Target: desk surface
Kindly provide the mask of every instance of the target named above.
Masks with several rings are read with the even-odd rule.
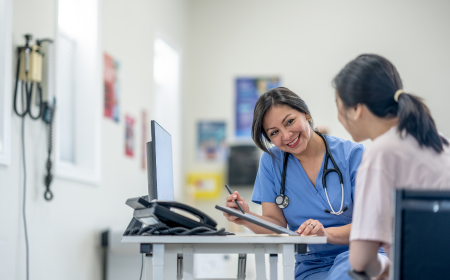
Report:
[[[239,235],[217,236],[123,236],[121,240],[124,243],[150,243],[157,244],[161,243],[168,244],[203,244],[207,243],[238,244],[250,244],[248,243],[257,244],[326,244],[326,237],[322,236],[296,236],[278,235],[256,234],[254,235]]]

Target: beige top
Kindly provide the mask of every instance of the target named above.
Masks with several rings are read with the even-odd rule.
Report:
[[[388,253],[392,238],[393,219],[392,214],[393,199],[392,195],[394,189],[450,189],[450,147],[444,146],[445,151],[439,154],[430,148],[420,147],[416,139],[408,134],[402,136],[396,131],[398,127],[394,126],[384,134],[375,139],[370,147],[365,151],[356,177],[355,198],[352,227],[350,236],[350,240],[360,240],[381,241]]]

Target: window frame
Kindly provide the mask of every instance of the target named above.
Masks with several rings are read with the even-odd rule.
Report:
[[[0,0],[0,57],[0,66],[3,65],[2,69],[0,69],[0,100],[3,101],[2,108],[0,108],[0,113],[3,114],[0,124],[0,129],[2,133],[0,139],[0,165],[4,165],[9,166],[11,162],[11,106],[12,84],[12,61],[13,57],[12,34],[12,0]]]
[[[73,163],[61,160],[60,149],[61,145],[60,126],[61,123],[58,112],[58,106],[56,107],[54,123],[55,131],[55,145],[54,149],[55,159],[55,177],[92,185],[98,185],[101,181],[101,126],[103,87],[102,82],[103,80],[101,58],[101,1],[95,0],[97,6],[96,15],[96,31],[95,54],[90,53],[89,56],[95,57],[94,66],[90,65],[93,70],[94,75],[87,78],[89,82],[88,90],[84,87],[78,87],[78,84],[85,83],[86,78],[81,82],[79,73],[82,73],[83,65],[77,65],[75,71],[77,74],[75,78],[77,87],[75,91],[75,107],[74,111],[75,125],[75,143],[76,155],[81,152],[84,155],[82,161]],[[59,1],[57,1],[55,34],[55,63],[54,67],[55,79],[55,89],[58,89],[58,68],[57,64],[59,47],[59,33],[65,33],[60,30],[59,21]],[[88,151],[85,149],[86,145],[93,147]],[[86,158],[86,154],[89,154],[89,159]],[[82,126],[87,129],[80,129]],[[55,91],[56,95],[59,94]]]

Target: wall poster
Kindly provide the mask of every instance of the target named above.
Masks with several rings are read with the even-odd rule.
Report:
[[[223,173],[189,173],[187,177],[187,182],[189,187],[194,189],[194,197],[197,199],[213,199],[218,198],[220,194],[223,187]]]
[[[135,119],[131,117],[127,114],[125,117],[125,154],[130,157],[134,157],[135,142],[134,135],[135,137],[134,130]]]
[[[119,62],[107,53],[104,53],[104,116],[113,120],[116,122],[119,122],[119,92],[120,88],[119,79]]]
[[[240,78],[236,78],[235,83],[236,97],[235,118],[236,124],[235,129],[235,136],[238,138],[251,138],[251,130],[253,118],[253,113],[254,107],[259,96],[271,89],[280,86],[280,78],[276,77],[266,77],[246,78],[242,77]]]
[[[199,121],[197,127],[197,132],[198,138],[197,145],[198,159],[205,161],[225,161],[227,158],[226,130],[226,123],[218,121]]]

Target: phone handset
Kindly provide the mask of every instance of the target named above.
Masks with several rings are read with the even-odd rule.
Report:
[[[183,214],[176,211],[177,210],[170,209],[171,208],[179,209],[195,216],[199,218],[201,223],[207,224],[213,227],[217,227],[217,222],[205,213],[193,207],[179,202],[171,201],[156,201],[156,203],[160,205],[168,208],[173,212],[177,213],[178,214],[183,215]]]
[[[160,201],[156,200],[149,202],[147,196],[142,197],[131,198],[126,201],[127,205],[134,209],[133,217],[142,223],[149,225],[155,222],[163,223],[172,228],[179,227],[190,229],[201,227],[206,227],[211,229],[215,229],[218,223],[205,213],[193,207],[179,202],[171,201]],[[189,217],[190,215],[194,216],[194,219]],[[132,222],[133,226],[134,228],[136,224]]]

